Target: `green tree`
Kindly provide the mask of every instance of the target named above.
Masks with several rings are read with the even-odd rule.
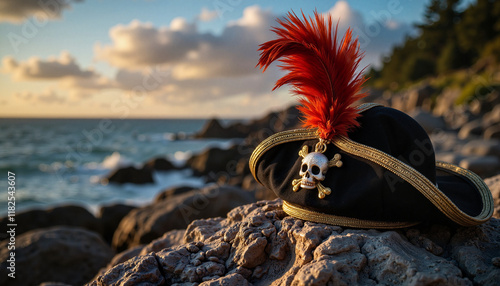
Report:
[[[463,54],[460,49],[458,43],[455,41],[449,41],[442,50],[437,62],[436,71],[439,73],[445,73],[456,69],[461,67],[463,63]]]
[[[462,49],[463,49],[469,53],[472,61],[470,62],[472,63],[480,56],[483,50],[491,40],[497,37],[500,33],[500,2],[491,0],[478,0],[468,7],[463,13],[462,20],[457,24],[456,29],[459,43]]]

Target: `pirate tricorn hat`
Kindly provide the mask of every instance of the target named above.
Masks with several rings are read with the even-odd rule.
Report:
[[[282,61],[281,67],[289,73],[278,80],[274,89],[286,84],[292,85],[294,94],[298,96],[305,129],[285,131],[270,136],[257,146],[250,159],[250,168],[256,180],[276,193],[283,201],[283,208],[286,213],[299,219],[348,227],[367,228],[394,228],[407,227],[422,222],[435,222],[469,226],[485,223],[493,214],[493,201],[491,193],[481,178],[469,171],[454,165],[435,161],[434,151],[429,137],[419,124],[403,112],[374,104],[366,104],[355,107],[354,103],[365,96],[360,89],[365,80],[357,68],[362,57],[357,39],[353,40],[350,28],[341,41],[337,40],[337,27],[333,26],[331,16],[326,19],[316,12],[314,18],[308,18],[302,14],[302,19],[292,12],[277,22],[282,26],[271,29],[278,37],[261,45],[259,67],[265,69],[276,60]]]

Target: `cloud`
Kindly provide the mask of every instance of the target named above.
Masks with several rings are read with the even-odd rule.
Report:
[[[12,75],[13,79],[20,81],[21,80],[39,80],[56,79],[68,77],[88,78],[96,76],[95,72],[91,70],[85,70],[81,69],[72,56],[66,52],[62,52],[59,58],[52,57],[46,60],[43,60],[36,57],[33,57],[24,62],[18,62],[13,57],[9,56],[4,57],[2,61],[2,70],[4,73],[8,73]]]
[[[95,51],[98,59],[106,61],[117,67],[132,69],[139,69],[145,66],[156,64],[166,65],[172,68],[173,77],[180,80],[219,77],[235,77],[257,72],[254,67],[258,57],[257,46],[272,36],[269,30],[270,26],[274,21],[275,17],[270,11],[266,11],[257,6],[246,7],[242,18],[227,25],[220,36],[197,32],[196,23],[187,23],[184,19],[178,18],[171,22],[170,27],[154,27],[150,24],[133,21],[127,26],[115,26],[110,31],[111,45],[96,44]]]
[[[27,92],[19,92],[14,94],[14,97],[19,101],[23,103],[28,103],[32,104],[36,103],[51,104],[62,104],[66,102],[66,101],[65,97],[58,95],[55,91],[51,89],[48,89],[44,91],[39,93]]]
[[[113,66],[132,69],[136,68],[141,68],[161,63],[171,63],[180,61],[186,58],[190,51],[197,50],[199,43],[199,38],[195,31],[195,24],[187,23],[183,18],[176,18],[171,22],[170,27],[155,28],[151,23],[142,23],[136,20],[132,21],[128,26],[119,25],[110,29],[110,36],[112,41],[112,45],[102,45],[98,42],[95,47],[95,52],[97,59],[107,61]]]
[[[48,19],[59,19],[63,10],[71,8],[71,2],[80,2],[84,0],[2,0],[0,3],[0,22],[20,23],[32,16]]]
[[[368,14],[374,18],[368,21],[361,14],[350,7],[347,1],[339,1],[324,14],[331,15],[334,21],[339,20],[339,35],[342,36],[349,27],[353,30],[353,35],[358,38],[361,50],[365,51],[365,56],[360,65],[360,67],[371,65],[378,67],[382,64],[382,55],[388,54],[394,45],[403,41],[405,35],[412,32],[412,28],[409,24],[397,22],[393,17],[398,12],[401,7],[387,7],[378,11],[370,11]]]
[[[212,16],[209,10],[203,11],[192,23],[180,17],[172,20],[169,25],[159,27],[135,20],[126,25],[118,25],[109,29],[110,43],[97,43],[94,47],[95,59],[108,63],[116,69],[116,76],[106,77],[89,68],[82,68],[70,54],[62,52],[60,56],[44,60],[35,58],[20,63],[11,57],[4,57],[2,70],[18,80],[54,80],[61,94],[69,94],[68,101],[97,94],[104,96],[108,95],[123,98],[145,98],[142,107],[158,110],[160,106],[175,113],[181,110],[186,112],[191,108],[196,115],[201,116],[201,109],[215,108],[221,114],[248,115],[252,112],[264,112],[277,107],[281,103],[288,104],[293,100],[286,87],[270,94],[275,81],[283,74],[276,65],[272,65],[265,73],[255,67],[259,56],[257,49],[261,43],[274,38],[270,28],[276,25],[275,18],[282,17],[258,6],[251,6],[244,9],[242,17],[227,23],[219,34],[199,32],[198,25]],[[343,1],[338,1],[333,7],[323,13],[334,15],[334,22],[340,17],[339,34],[343,35],[347,27],[351,27],[359,38],[362,50],[366,50],[366,56],[361,65],[380,63],[380,56],[390,50],[393,44],[403,40],[404,34],[410,30],[410,26],[398,22],[392,17],[386,17],[381,20],[369,21]],[[39,97],[34,94],[20,94],[19,97]]]
[[[213,20],[218,17],[218,12],[214,10],[210,10],[204,7],[203,7],[201,12],[198,16],[197,19],[203,22],[209,22]]]

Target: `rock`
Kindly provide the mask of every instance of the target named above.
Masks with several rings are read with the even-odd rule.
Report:
[[[136,256],[141,255],[145,255],[151,252],[157,252],[162,250],[166,248],[174,247],[180,245],[184,243],[185,230],[174,230],[167,232],[161,237],[153,241],[147,245],[140,245],[133,248],[128,249],[114,256],[110,263],[105,268],[101,269],[99,275],[104,274],[108,270],[115,266],[128,260]]]
[[[92,286],[109,285],[164,285],[165,280],[160,271],[157,259],[153,253],[148,255],[135,257],[115,267],[88,284],[86,284]]]
[[[457,106],[452,108],[442,115],[447,126],[454,130],[458,130],[460,129],[469,122],[476,120],[481,119],[481,118],[471,112],[468,106],[464,105],[460,105],[462,106]],[[481,125],[483,124],[481,120]]]
[[[499,104],[500,104],[500,96],[499,92],[489,87],[488,89],[483,91],[489,94],[481,94],[486,97],[479,99],[476,97],[470,104],[471,110],[473,113],[481,115],[490,112],[493,108]],[[483,97],[480,94],[479,97]]]
[[[112,244],[114,248],[119,251],[142,244],[148,243],[157,238],[162,236],[165,232],[175,229],[184,229],[194,219],[222,216],[235,207],[240,205],[249,203],[254,201],[253,197],[249,192],[233,187],[213,185],[199,190],[195,190],[182,194],[176,196],[170,200],[157,202],[131,211],[121,222],[114,235]]]
[[[485,140],[494,139],[498,140],[499,138],[500,140],[500,124],[496,125],[493,125],[485,129],[483,136]]]
[[[492,156],[472,156],[461,160],[459,164],[460,167],[467,169],[471,171],[484,178],[485,177],[492,176],[500,171],[500,161],[498,157]]]
[[[473,136],[473,135],[477,136],[481,135],[483,131],[483,127],[482,123],[480,119],[476,119],[465,124],[461,127],[459,133],[458,132],[458,137],[462,139],[467,139]]]
[[[455,102],[457,98],[461,95],[461,89],[455,88],[446,88],[436,99],[436,104],[433,110],[433,113],[437,116],[444,116],[448,113],[455,108]]]
[[[453,132],[444,131],[435,133],[429,135],[435,151],[437,153],[443,152],[447,152],[460,153],[463,147],[468,141],[458,138],[457,133]]]
[[[435,157],[437,161],[441,161],[454,164],[457,165],[466,157],[464,155],[458,154],[454,152],[440,152],[435,154]]]
[[[16,231],[16,236],[32,230],[40,228],[44,228],[56,226],[70,226],[81,227],[96,232],[101,233],[102,228],[99,220],[85,208],[73,205],[69,205],[65,206],[61,206],[52,208],[45,210],[30,210],[16,213],[15,220],[17,224]],[[8,217],[0,218],[0,231],[4,234],[7,230]],[[3,240],[4,236],[0,236]]]
[[[187,160],[186,165],[190,167],[193,171],[195,176],[208,175],[212,178],[212,182],[219,177],[220,173],[230,175],[234,174],[238,160],[244,156],[241,151],[239,145],[234,145],[228,149],[212,148],[206,150],[197,155],[193,155],[190,159]]]
[[[115,255],[106,267],[101,269],[99,272],[99,276],[100,275],[104,274],[107,270],[117,265],[135,257],[141,255],[142,250],[144,249],[144,245],[140,245],[126,250]]]
[[[496,176],[486,179],[485,178],[485,182],[488,186],[492,194],[494,202],[495,207],[493,217],[498,218],[500,219],[500,175],[496,175]]]
[[[264,201],[235,208],[224,218],[196,220],[189,225],[184,236],[185,244],[140,256],[116,266],[94,280],[90,285],[110,285],[119,281],[129,286],[147,277],[165,284],[192,285],[245,285],[249,283],[256,285],[474,285],[494,285],[500,278],[500,269],[494,265],[500,256],[500,220],[492,219],[481,226],[456,228],[440,225],[422,225],[395,231],[348,229],[330,225],[302,221],[288,216],[283,212],[281,199]]]
[[[103,179],[103,183],[111,182],[121,184],[127,183],[140,184],[154,183],[152,174],[152,170],[148,168],[144,168],[138,169],[132,166],[127,166],[129,167],[120,168],[114,171],[109,174]]]
[[[500,123],[500,105],[496,105],[492,110],[483,116],[483,122],[485,126],[489,126],[493,125],[498,124]]]
[[[428,134],[435,132],[433,131],[438,131],[446,129],[446,125],[444,121],[441,117],[437,117],[428,112],[423,110],[419,108],[415,108],[409,115],[421,125]]]
[[[155,158],[148,161],[144,164],[144,168],[153,170],[162,171],[166,171],[175,170],[178,168],[170,162],[170,161],[165,158]]]
[[[465,155],[490,156],[488,155],[499,157],[500,155],[500,140],[471,140],[462,147],[461,153]]]
[[[426,101],[431,98],[435,91],[434,87],[428,84],[424,84],[420,86],[419,86],[408,91],[406,105],[406,110],[408,111],[412,111],[418,108],[419,109],[423,106]],[[426,109],[430,111],[430,108]]]
[[[230,286],[235,285],[244,286],[251,285],[243,276],[237,273],[233,273],[226,276],[218,278],[219,279],[209,280],[198,285],[201,286],[220,286],[218,285],[226,286]]]
[[[5,240],[0,245],[0,285],[36,285],[48,281],[64,283],[75,285],[81,285],[90,280],[100,268],[106,265],[112,258],[113,252],[98,234],[81,228],[71,227],[52,227],[54,228],[39,229],[16,236],[15,263],[16,280],[10,279],[7,275],[7,259],[10,253]]]
[[[135,206],[126,205],[122,204],[111,204],[113,205],[102,206],[99,208],[97,216],[100,220],[102,227],[102,236],[110,245],[112,240],[113,235],[119,224],[122,219],[132,210],[136,208]]]
[[[194,187],[184,186],[178,186],[176,187],[172,187],[162,191],[156,195],[153,201],[154,202],[156,203],[162,201],[171,199],[177,195],[185,193],[191,191],[195,189]]]
[[[195,138],[245,138],[248,134],[244,131],[242,131],[243,127],[241,124],[235,125],[230,126],[226,128],[221,125],[219,121],[215,117],[207,122],[200,132],[195,135]]]

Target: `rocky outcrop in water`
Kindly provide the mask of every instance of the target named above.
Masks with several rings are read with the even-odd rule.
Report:
[[[267,285],[405,285],[495,285],[500,279],[500,220],[493,219],[479,227],[456,228],[440,225],[427,225],[392,231],[350,229],[299,220],[286,215],[282,209],[280,200],[264,201],[235,208],[224,218],[211,218],[192,222],[183,234],[182,245],[178,239],[170,246],[161,250],[149,248],[147,253],[142,247],[137,256],[106,270],[88,285],[135,285],[145,281],[154,285]]]

